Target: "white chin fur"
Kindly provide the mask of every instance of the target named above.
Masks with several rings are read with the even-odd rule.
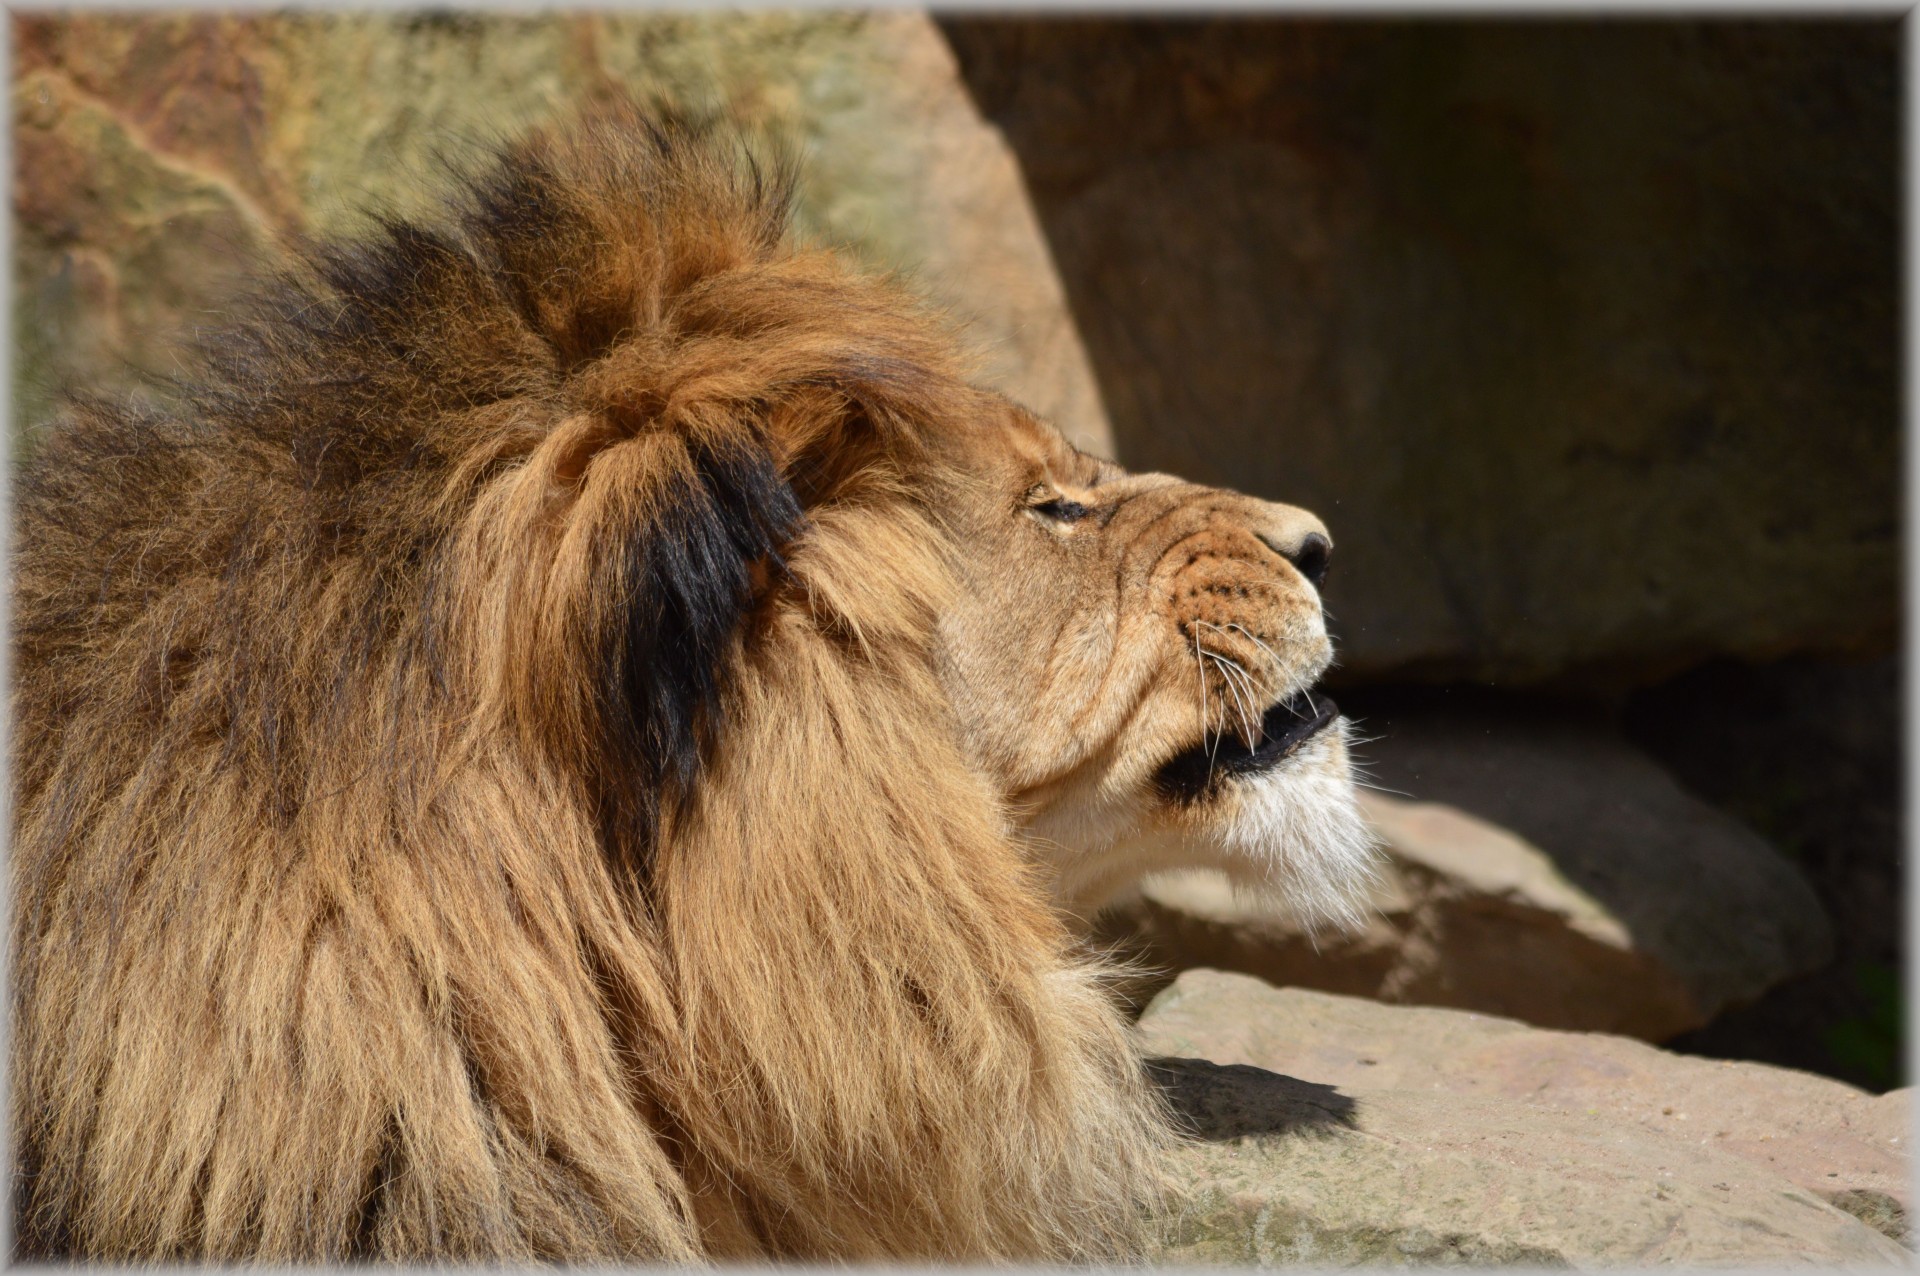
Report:
[[[1358,810],[1346,758],[1345,719],[1277,768],[1231,781],[1211,802],[1195,839],[1215,843],[1218,855],[1213,866],[1221,868],[1237,888],[1274,898],[1308,927],[1355,928],[1365,921],[1367,899],[1377,876],[1378,842]]]
[[[1065,854],[1056,859],[1055,898],[1062,906],[1086,916],[1132,893],[1144,877],[1160,873],[1210,869],[1222,872],[1238,891],[1275,903],[1310,929],[1329,927],[1356,928],[1365,921],[1372,887],[1377,878],[1377,840],[1358,812],[1348,761],[1345,719],[1341,719],[1271,771],[1234,777],[1151,833],[1115,836],[1102,830],[1042,833]]]

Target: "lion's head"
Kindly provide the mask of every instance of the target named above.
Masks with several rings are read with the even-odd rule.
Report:
[[[307,245],[221,336],[166,413],[77,401],[19,479],[15,578],[14,1075],[17,1233],[26,1252],[114,1258],[1112,1256],[1138,1247],[1167,1129],[1102,981],[1065,920],[1148,869],[1213,864],[1335,913],[1362,853],[1335,708],[1311,686],[1330,658],[1317,593],[1330,542],[1311,515],[1081,456],[1030,414],[970,384],[947,336],[895,288],[786,241],[784,179],[700,128],[649,122],[628,107],[509,149],[433,222],[392,221],[362,243]]]
[[[1343,722],[1332,699],[1313,687],[1332,657],[1318,594],[1333,546],[1323,524],[1305,511],[1155,474],[1138,475],[1072,448],[1056,431],[1011,404],[984,396],[964,426],[942,434],[939,463],[922,488],[943,494],[939,514],[961,558],[960,586],[940,618],[936,651],[969,753],[987,772],[1048,872],[1056,901],[1080,911],[1094,910],[1147,872],[1180,868],[1216,867],[1246,886],[1281,892],[1313,919],[1346,918],[1370,848],[1353,807]]]

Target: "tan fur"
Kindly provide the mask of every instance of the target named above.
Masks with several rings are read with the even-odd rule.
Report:
[[[1271,699],[1314,677],[1327,659],[1317,596],[1255,533],[1300,541],[1311,516],[1092,462],[1005,401],[967,385],[945,335],[894,288],[784,240],[784,181],[700,128],[650,123],[626,106],[510,150],[438,224],[300,252],[163,416],[76,402],[19,480],[14,605],[13,1067],[16,1233],[25,1255],[134,1259],[1104,1258],[1136,1254],[1147,1240],[1168,1124],[1067,915],[1192,831],[1225,828],[1239,791],[1174,811],[1151,797],[1152,764],[1224,727],[1232,695]],[[1036,522],[1035,483],[1126,506],[1098,530]],[[1268,662],[1218,624],[1243,675],[1197,669],[1209,605],[1276,649]],[[1344,786],[1344,745],[1323,736],[1309,765]]]

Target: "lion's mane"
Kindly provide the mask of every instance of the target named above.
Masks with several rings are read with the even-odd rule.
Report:
[[[969,401],[944,333],[893,288],[789,243],[785,169],[747,161],[725,135],[620,109],[504,149],[433,218],[387,220],[361,241],[301,244],[158,410],[76,401],[15,481],[12,1105],[17,1243],[30,1256],[286,1259],[1104,1256],[1137,1247],[1165,1126],[1106,994],[1030,876],[994,796],[967,765],[931,664],[931,625],[953,590],[938,500],[900,475]]]

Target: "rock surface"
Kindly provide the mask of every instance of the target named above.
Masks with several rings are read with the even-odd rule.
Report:
[[[1904,1235],[1908,1192],[1908,1091],[1877,1098],[1808,1073],[1674,1056],[1625,1038],[1540,1031],[1509,1020],[1273,988],[1245,976],[1191,970],[1153,1003],[1139,1025],[1148,1052],[1182,1057],[1161,1065],[1170,1095],[1200,1135],[1182,1164],[1192,1188],[1164,1261],[1338,1265],[1421,1262],[1628,1265],[1909,1264],[1912,1256],[1887,1234]]]
[[[1817,1071],[1878,1092],[1900,1085],[1905,1075],[1907,1014],[1903,975],[1908,947],[1906,892],[1904,658],[1896,656],[1859,665],[1795,660],[1762,667],[1717,663],[1631,697],[1622,710],[1622,729],[1689,789],[1758,831],[1803,870],[1835,923],[1835,961],[1666,1044],[1689,1053],[1746,1059]]]
[[[1832,931],[1817,899],[1794,867],[1749,829],[1683,791],[1662,769],[1604,730],[1550,715],[1455,711],[1406,714],[1364,725],[1384,734],[1361,752],[1377,783],[1420,800],[1363,793],[1363,809],[1385,843],[1387,857],[1367,927],[1354,935],[1307,935],[1287,913],[1258,899],[1237,897],[1218,875],[1192,874],[1146,882],[1139,902],[1116,910],[1103,924],[1106,935],[1144,950],[1147,960],[1170,972],[1201,965],[1242,971],[1274,982],[1399,1002],[1490,1011],[1549,1027],[1621,1033],[1657,1041],[1699,1026],[1789,977],[1821,965],[1832,952]]]
[[[945,41],[924,13],[490,14],[17,15],[14,19],[16,421],[36,422],[64,382],[134,388],[142,371],[167,370],[176,325],[203,321],[247,253],[291,231],[351,229],[371,204],[414,209],[432,195],[435,158],[549,119],[619,89],[698,106],[726,104],[753,130],[797,143],[809,157],[799,219],[804,232],[850,246],[872,265],[911,276],[982,348],[983,377],[1055,420],[1083,447],[1112,452],[1103,405],[1013,155],[973,106]]]
[[[1759,660],[1792,651],[1893,650],[1899,609],[1899,25],[1892,17],[1867,23],[1360,21],[953,16],[941,19],[978,101],[1019,153],[1105,394],[1124,461],[1308,505],[1326,518],[1336,543],[1330,593],[1347,679],[1652,681],[1716,652]]]

